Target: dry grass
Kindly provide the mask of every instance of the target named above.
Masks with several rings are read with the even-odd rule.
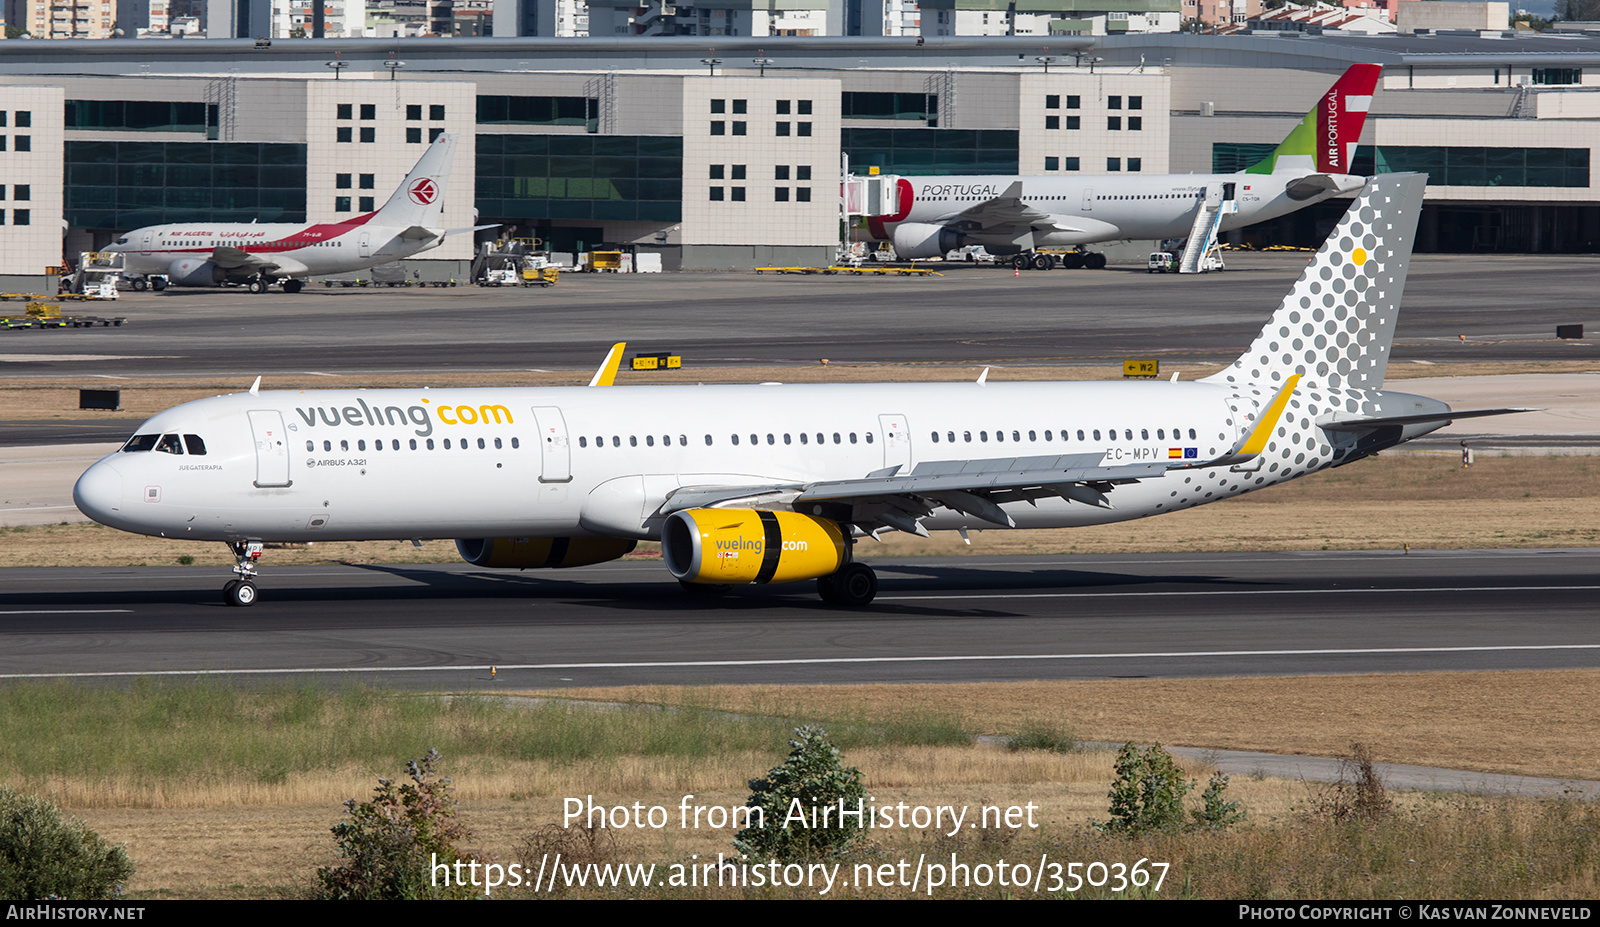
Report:
[[[12,420],[93,420],[120,419],[135,423],[180,403],[248,389],[249,377],[236,380],[206,376],[107,380],[76,378],[0,378],[0,406]],[[935,363],[877,364],[820,364],[750,367],[693,367],[651,372],[619,371],[618,385],[681,385],[701,383],[746,383],[772,381],[794,383],[942,382],[975,380],[985,365]],[[263,390],[297,390],[410,388],[584,386],[593,371],[524,371],[450,372],[396,375],[285,376],[263,380]],[[1588,372],[1597,369],[1594,361],[1554,361],[1546,362],[1430,364],[1398,363],[1391,365],[1387,375],[1392,381],[1422,377]],[[1081,381],[1121,379],[1121,366],[1077,366],[991,365],[991,381]],[[121,388],[123,409],[115,413],[77,408],[79,388]],[[1219,371],[1221,366],[1180,364],[1163,371],[1164,378],[1176,369],[1184,380],[1193,380]]]
[[[1318,756],[1341,756],[1353,741],[1373,744],[1377,761],[1499,773],[1600,780],[1600,717],[1589,709],[1600,686],[1600,669],[1519,672],[1398,674],[1341,676],[849,686],[718,687],[683,690],[655,687],[561,690],[565,698],[674,705],[692,691],[696,705],[770,714],[788,714],[822,720],[857,716],[864,704],[885,717],[936,704],[956,713],[980,733],[1008,733],[1042,721],[1069,729],[1084,740],[1126,741]]]

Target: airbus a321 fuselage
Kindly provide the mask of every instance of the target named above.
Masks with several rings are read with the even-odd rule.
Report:
[[[1271,155],[1246,170],[1229,174],[1138,174],[1007,176],[935,176],[898,179],[899,208],[894,215],[869,220],[869,230],[876,239],[891,241],[901,259],[936,257],[966,245],[982,245],[993,254],[1026,254],[1037,249],[1119,240],[1184,238],[1190,235],[1198,212],[1210,197],[1237,206],[1221,216],[1220,231],[1246,227],[1361,188],[1366,178],[1352,174],[1350,166],[1381,71],[1379,64],[1351,65]]]
[[[1463,417],[1439,401],[1381,389],[1425,181],[1420,174],[1376,178],[1357,199],[1248,351],[1222,373],[1194,382],[868,384],[864,385],[610,386],[621,345],[589,388],[425,389],[251,392],[187,403],[150,418],[122,450],[96,463],[80,478],[74,493],[79,509],[100,523],[143,534],[230,543],[240,562],[225,594],[236,605],[255,601],[255,560],[264,541],[454,538],[467,561],[487,567],[574,566],[616,558],[644,539],[662,541],[666,569],[688,589],[722,591],[739,584],[812,580],[829,603],[861,605],[873,599],[877,578],[851,555],[856,538],[885,531],[1080,526],[1151,516],[1213,502],[1358,459]]]
[[[353,272],[401,259],[438,247],[450,232],[442,228],[444,199],[457,140],[453,134],[440,134],[380,210],[334,223],[197,223],[148,226],[124,234],[104,250],[123,252],[127,273],[151,276],[176,286],[210,287],[232,282],[247,284],[252,292],[261,293],[277,282],[288,294],[300,291],[307,276]]]

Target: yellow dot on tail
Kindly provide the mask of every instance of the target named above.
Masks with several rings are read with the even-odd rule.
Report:
[[[1352,258],[1355,264],[1360,265],[1367,262],[1368,255],[1364,248],[1356,248],[1352,253]]]

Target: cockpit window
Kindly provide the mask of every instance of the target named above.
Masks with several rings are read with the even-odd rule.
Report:
[[[156,451],[179,455],[183,454],[183,449],[177,434],[168,434],[161,437],[155,448]]]
[[[122,449],[123,452],[141,452],[153,450],[160,437],[157,433],[136,435],[129,439]]]
[[[202,456],[206,454],[206,449],[203,441],[200,436],[192,434],[185,434],[183,437],[189,455]]]

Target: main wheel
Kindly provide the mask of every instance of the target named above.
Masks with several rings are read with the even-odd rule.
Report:
[[[1032,265],[1028,255],[1017,255],[1013,260],[1013,267],[1018,270],[1027,269]]]
[[[1107,259],[1103,253],[1092,253],[1085,256],[1085,265],[1090,269],[1104,269],[1107,264]]]
[[[1063,256],[1063,267],[1070,270],[1083,268],[1085,255],[1079,252],[1069,252]]]
[[[164,290],[167,286],[166,278],[156,277],[149,280],[152,290],[159,292]]]
[[[252,294],[260,294],[266,292],[267,286],[264,282],[258,279],[254,279],[250,281],[248,288]]]
[[[837,574],[830,574],[817,578],[817,592],[825,604],[832,605],[842,605],[839,595],[837,580]]]
[[[132,288],[136,291],[145,291],[149,283],[144,279],[137,279],[132,282]]]
[[[285,281],[282,285],[282,289],[284,293],[293,295],[300,292],[303,286],[303,282],[295,279]]]
[[[839,604],[850,607],[860,607],[868,605],[876,596],[878,583],[875,573],[867,564],[853,562],[833,575],[835,589]]]
[[[1032,261],[1032,265],[1035,270],[1045,271],[1050,269],[1053,265],[1053,260],[1051,256],[1046,254],[1035,254]]]

